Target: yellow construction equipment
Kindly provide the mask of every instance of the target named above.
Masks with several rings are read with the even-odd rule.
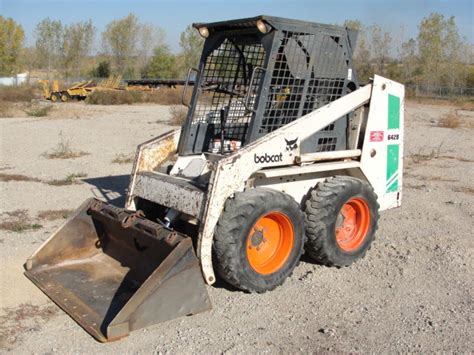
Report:
[[[64,90],[60,90],[58,80],[54,80],[50,86],[50,80],[39,80],[39,82],[42,86],[43,90],[43,96],[44,98],[53,102],[66,102],[72,99],[83,100],[93,92],[97,87],[96,83],[91,80],[80,82],[74,84],[70,87]]]

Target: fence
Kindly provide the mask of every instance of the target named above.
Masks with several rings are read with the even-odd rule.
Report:
[[[474,87],[456,87],[438,86],[416,85],[405,85],[406,90],[408,95],[414,97],[434,98],[443,99],[447,99],[457,97],[470,97],[474,96]]]

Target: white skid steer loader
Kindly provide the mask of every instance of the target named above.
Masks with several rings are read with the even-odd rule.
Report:
[[[380,211],[400,206],[402,186],[403,117],[404,86],[376,75],[368,85],[360,88],[351,61],[357,33],[345,28],[265,16],[245,19],[194,25],[205,40],[199,68],[189,70],[188,80],[194,79],[193,90],[186,121],[182,127],[139,145],[134,163],[125,208],[114,207],[94,199],[87,200],[66,223],[26,261],[26,276],[99,341],[109,341],[125,336],[131,331],[159,322],[204,311],[211,307],[206,287],[216,281],[216,272],[223,280],[244,291],[262,293],[281,285],[297,265],[304,250],[318,263],[330,266],[346,266],[364,256],[374,238]]]

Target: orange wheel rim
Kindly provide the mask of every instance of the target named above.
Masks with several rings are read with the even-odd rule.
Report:
[[[366,201],[360,198],[352,198],[343,205],[338,215],[336,223],[336,240],[339,247],[346,252],[351,252],[356,250],[363,244],[368,232],[371,219],[370,210]]]
[[[279,270],[285,263],[288,259],[293,248],[294,240],[294,231],[293,226],[289,218],[283,213],[274,211],[267,214],[258,219],[251,229],[247,237],[246,246],[247,258],[252,269],[258,273],[263,275],[271,274]]]

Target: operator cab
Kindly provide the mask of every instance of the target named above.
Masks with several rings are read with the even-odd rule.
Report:
[[[195,84],[186,120],[178,147],[179,155],[192,155],[204,153],[227,155],[294,120],[311,112],[358,88],[358,84],[352,64],[352,55],[357,33],[346,28],[266,16],[259,16],[253,18],[193,25],[206,39],[198,69],[189,69],[188,82],[192,72],[196,72]],[[345,116],[300,143],[302,152],[332,151],[346,149],[346,133],[349,117]]]

